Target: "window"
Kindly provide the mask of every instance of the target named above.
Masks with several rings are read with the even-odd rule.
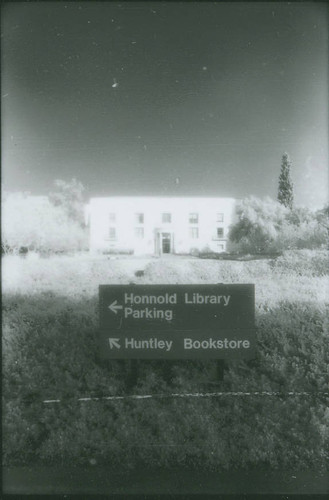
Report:
[[[116,221],[116,214],[114,213],[109,213],[109,222],[111,223],[115,223]]]
[[[217,238],[223,238],[224,236],[224,229],[220,227],[218,227],[217,230]]]
[[[142,213],[136,213],[135,216],[135,220],[136,224],[143,224],[144,222],[144,214]]]
[[[195,227],[190,227],[189,230],[189,237],[192,239],[198,239],[199,235],[199,229]]]
[[[143,239],[144,237],[144,228],[140,227],[136,227],[135,230],[135,237],[138,239]]]
[[[217,213],[216,220],[218,222],[223,222],[224,220],[224,214],[222,213]]]
[[[192,224],[198,224],[198,213],[190,213],[189,216],[189,223]]]
[[[116,239],[116,228],[114,227],[110,227],[109,230],[109,238],[112,239]]]
[[[171,213],[162,213],[162,223],[171,223]]]

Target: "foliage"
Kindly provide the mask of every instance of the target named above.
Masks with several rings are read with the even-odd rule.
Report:
[[[245,253],[264,254],[276,253],[291,249],[316,249],[326,245],[328,241],[328,230],[326,226],[325,210],[314,213],[305,207],[295,207],[290,210],[269,198],[263,200],[253,197],[243,200],[237,210],[238,222],[230,227],[228,248],[232,251]]]
[[[329,244],[329,204],[328,204],[322,209],[317,211],[315,215],[317,221],[321,228],[324,228],[327,234],[327,247]]]
[[[282,157],[281,170],[279,178],[278,196],[278,200],[283,206],[287,208],[292,209],[293,203],[293,184],[291,180],[290,175],[291,162],[287,153],[284,153]]]
[[[283,206],[272,200],[268,197],[262,200],[252,196],[243,200],[237,208],[238,222],[230,228],[229,237],[231,242],[239,244],[239,248],[242,252],[265,253],[271,251],[272,243],[276,240],[279,230],[284,223],[287,211]]]
[[[69,183],[63,180],[56,180],[55,183],[57,190],[49,194],[49,199],[52,204],[57,207],[61,207],[69,219],[76,222],[83,227],[84,225],[84,201],[83,194],[85,189],[82,183],[73,178]]]
[[[282,273],[284,276],[286,273],[289,277],[292,273],[294,274],[308,276],[324,276],[329,275],[329,266],[328,251],[324,249],[315,252],[307,249],[296,251],[285,251],[281,256],[276,259],[271,261],[269,265],[274,271]]]
[[[314,219],[309,222],[303,222],[297,225],[286,223],[281,228],[273,245],[276,251],[281,252],[287,249],[314,249],[324,247],[328,239],[327,231]]]
[[[104,255],[133,255],[134,253],[134,249],[132,248],[108,248],[110,249],[105,249],[100,252],[101,253]]]
[[[218,392],[252,393],[248,396],[199,397],[170,397],[174,394],[207,392],[208,383],[216,366],[214,361],[172,362],[138,361],[138,379],[133,394],[167,394],[167,397],[81,401],[77,398],[105,396],[122,396],[129,393],[127,387],[130,365],[128,361],[101,362],[97,356],[98,311],[97,288],[100,282],[127,283],[133,279],[135,270],[142,266],[139,259],[108,260],[104,258],[66,257],[32,260],[9,256],[4,259],[4,269],[12,262],[18,265],[17,290],[13,266],[4,281],[3,322],[3,450],[5,465],[59,464],[64,465],[98,463],[125,469],[133,467],[191,467],[214,470],[267,465],[286,468],[325,467],[328,461],[329,423],[325,394],[328,390],[329,343],[325,300],[319,300],[320,287],[324,287],[328,278],[325,251],[287,252],[277,260],[248,262],[207,261],[191,259],[163,262],[151,260],[144,264],[143,283],[164,282],[178,283],[197,282],[255,282],[256,288],[257,353],[252,361],[231,361]],[[253,395],[253,392],[281,393],[269,396]],[[50,399],[59,399],[60,403],[43,403]]]
[[[288,223],[297,226],[299,226],[304,223],[309,223],[315,220],[315,216],[313,212],[309,209],[306,207],[294,207],[289,211],[288,211],[285,218]]]
[[[25,247],[30,250],[41,252],[52,252],[61,251],[80,250],[86,247],[87,241],[86,231],[81,228],[77,223],[70,219],[61,206],[53,206],[46,197],[40,196],[30,196],[26,193],[5,193],[2,203],[2,247],[5,251],[18,252],[20,248]]]

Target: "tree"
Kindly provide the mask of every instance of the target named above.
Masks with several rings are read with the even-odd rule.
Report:
[[[282,157],[281,170],[279,178],[278,201],[287,208],[292,209],[293,203],[293,184],[290,177],[290,173],[291,163],[288,153],[284,153]]]
[[[27,193],[4,193],[2,201],[2,252],[18,253],[22,247],[39,252],[60,252],[84,250],[87,246],[87,238],[86,231],[82,229],[78,223],[69,218],[62,206],[55,206],[51,204],[46,196],[31,196]]]
[[[323,209],[318,210],[315,215],[318,223],[321,227],[325,229],[327,237],[327,245],[329,248],[329,204],[326,204]]]
[[[317,210],[316,215],[315,213],[316,218],[320,225],[321,225],[327,229],[329,230],[329,204],[326,204],[323,209]]]
[[[250,197],[243,200],[237,208],[238,221],[230,227],[229,240],[229,247],[231,251],[238,251],[244,253],[275,253],[295,249],[313,249],[322,248],[328,241],[329,226],[328,222],[329,210],[328,206],[314,213],[305,207],[295,207],[291,210],[278,202],[267,198],[263,200],[254,197]]]
[[[309,208],[301,206],[299,207],[293,207],[287,214],[286,219],[288,223],[296,226],[300,226],[304,223],[310,223],[315,220],[315,215]]]
[[[273,251],[273,245],[281,228],[284,223],[287,213],[287,209],[278,203],[268,197],[262,200],[252,196],[243,200],[237,208],[238,222],[230,228],[229,238],[231,242],[237,244],[239,249],[243,252],[260,253],[264,253]]]
[[[68,182],[61,180],[56,180],[54,184],[58,190],[49,194],[49,200],[55,207],[62,207],[64,211],[71,220],[78,223],[82,228],[84,225],[84,203],[83,194],[85,189],[82,183],[73,178],[70,182]]]

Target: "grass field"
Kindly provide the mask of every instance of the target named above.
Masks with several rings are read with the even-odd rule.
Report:
[[[105,464],[129,468],[138,466],[167,467],[194,467],[217,470],[258,466],[285,467],[328,467],[329,423],[328,394],[329,388],[328,297],[328,266],[327,251],[286,252],[278,259],[239,261],[225,261],[178,257],[169,259],[92,257],[83,255],[43,258],[33,255],[26,258],[7,256],[2,261],[3,311],[3,401],[4,461],[5,465],[42,464]],[[126,284],[133,283],[254,283],[256,292],[257,353],[254,360],[228,363],[224,378],[214,389],[212,385],[216,363],[211,361],[176,362],[142,361],[138,363],[138,379],[133,390],[129,385],[129,361],[99,362],[97,355],[96,340],[98,324],[98,284]],[[79,397],[126,396],[132,392],[136,395],[155,395],[146,399],[129,398],[108,400],[78,401]],[[205,394],[210,391],[230,393],[222,396],[191,396],[173,397],[172,394]],[[59,399],[61,403],[45,404],[49,399]],[[135,276],[137,270],[145,270],[142,277]],[[255,391],[269,394],[256,396]],[[231,394],[237,392],[252,394],[248,395]]]

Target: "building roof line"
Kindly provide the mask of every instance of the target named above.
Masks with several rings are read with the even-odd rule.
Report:
[[[184,200],[188,199],[197,200],[237,200],[238,198],[231,197],[213,196],[174,196],[176,195],[170,196],[164,196],[144,195],[146,196],[140,195],[128,195],[120,196],[115,195],[115,196],[94,197],[90,197],[89,200],[111,200],[115,199],[119,200],[144,199],[154,199],[158,200],[163,199],[180,199]]]

